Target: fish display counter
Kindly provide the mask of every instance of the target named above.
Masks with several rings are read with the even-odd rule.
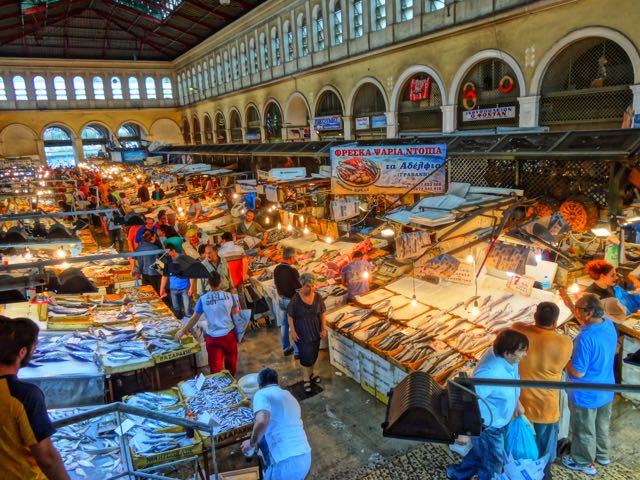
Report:
[[[356,299],[351,303],[327,315],[329,330],[329,347],[331,364],[360,383],[362,387],[383,401],[387,401],[387,393],[410,371],[421,371],[427,373],[442,384],[462,372],[470,373],[478,361],[492,345],[498,332],[518,322],[531,323],[536,304],[542,301],[552,301],[560,307],[559,326],[571,318],[571,313],[558,298],[548,291],[534,289],[529,297],[509,291],[504,280],[485,275],[479,279],[477,291],[473,286],[443,283],[436,285],[406,277]]]

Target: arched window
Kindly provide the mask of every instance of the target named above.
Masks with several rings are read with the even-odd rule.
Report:
[[[123,95],[122,84],[119,78],[120,77],[115,77],[115,76],[111,78],[111,86],[112,98],[116,100],[121,100],[123,99]]]
[[[212,56],[209,60],[209,68],[210,72],[211,84],[212,88],[215,88],[217,83],[216,80],[215,62],[213,57]]]
[[[55,95],[56,100],[67,100],[66,82],[62,76],[57,76],[53,78],[53,82]]]
[[[197,145],[201,144],[202,142],[201,132],[199,119],[198,118],[194,116],[193,119],[193,143]]]
[[[205,114],[204,119],[204,143],[209,144],[213,143],[213,128],[212,124],[211,119],[208,114]]]
[[[75,99],[78,100],[87,100],[86,92],[85,83],[83,78],[79,76],[75,76],[73,79],[73,84]]]
[[[229,83],[231,80],[231,72],[229,59],[227,50],[225,51],[223,55],[224,61],[224,66],[225,82]]]
[[[294,58],[294,42],[292,29],[289,21],[285,21],[283,25],[283,34],[284,48],[285,62],[291,62]]]
[[[178,96],[180,104],[183,105],[185,104],[185,99],[183,91],[183,85],[180,78],[179,77],[178,88]]]
[[[0,77],[0,101],[6,101],[7,99],[6,86],[5,88],[4,78]]]
[[[96,100],[106,100],[105,93],[103,78],[95,76],[92,81],[94,98]]]
[[[314,128],[321,139],[332,138],[340,138],[343,134],[342,116],[343,112],[342,104],[339,97],[334,91],[326,90],[319,96],[316,107],[314,122]],[[334,117],[329,119],[326,117]],[[332,120],[328,122],[324,120]]]
[[[128,81],[129,97],[131,99],[140,99],[140,92],[138,79],[135,77],[129,77]]]
[[[231,113],[230,123],[231,137],[231,143],[242,143],[243,140],[242,135],[242,123],[241,118],[239,114],[236,110],[232,110]]]
[[[351,26],[352,38],[358,38],[362,36],[364,32],[363,27],[363,7],[362,0],[352,0],[351,7]]]
[[[411,78],[406,80],[402,87],[397,106],[398,116],[398,127],[400,133],[416,133],[430,131],[442,131],[442,96],[437,82],[428,74],[424,72],[414,74]]]
[[[197,98],[201,98],[203,97],[204,89],[204,83],[201,64],[200,66],[199,64],[197,67],[197,87],[196,85],[197,90],[196,94]]]
[[[191,137],[189,121],[185,118],[183,120],[183,129],[182,127],[183,140],[185,144],[190,144],[191,142]]]
[[[45,79],[41,76],[34,76],[33,81],[36,99],[38,101],[48,101],[48,96],[47,87]]]
[[[399,21],[402,22],[407,21],[413,19],[414,14],[413,11],[414,4],[413,0],[399,0]]]
[[[341,0],[336,0],[334,5],[333,16],[333,45],[339,45],[343,43],[343,26],[342,11]]]
[[[269,54],[268,47],[266,43],[265,34],[261,32],[259,39],[259,44],[261,64],[262,69],[264,70],[269,68]]]
[[[242,77],[246,77],[249,73],[248,60],[246,51],[246,47],[245,43],[241,43],[240,46],[240,64]]]
[[[155,99],[157,98],[156,94],[156,90],[155,79],[152,77],[146,77],[145,80],[145,86],[146,98],[149,99]]]
[[[255,74],[258,72],[259,68],[258,62],[258,58],[256,50],[255,42],[254,38],[250,38],[249,48],[250,66],[251,70],[251,74]]]
[[[26,85],[24,78],[21,76],[17,75],[12,78],[12,82],[15,100],[18,101],[27,101],[28,97]]]
[[[373,4],[373,24],[375,30],[383,30],[386,26],[386,0],[372,0]]]
[[[71,135],[67,130],[61,127],[49,127],[43,131],[43,139],[45,156],[48,166],[52,168],[65,167],[73,167],[76,163],[75,151]]]
[[[238,81],[239,77],[239,68],[237,51],[235,47],[233,47],[231,53],[232,71],[233,79]]]
[[[264,123],[266,138],[267,142],[276,141],[282,141],[282,123],[283,119],[281,111],[277,103],[271,102],[266,109]]]
[[[258,110],[253,106],[249,106],[246,116],[246,124],[245,139],[250,143],[255,142],[259,143],[262,139],[260,126],[261,126],[260,116]]]
[[[132,149],[140,148],[143,137],[143,133],[141,129],[137,124],[131,123],[125,123],[118,129],[117,133],[117,137],[120,144],[123,148],[127,148]]]
[[[313,30],[315,46],[316,51],[322,51],[325,47],[325,42],[324,21],[321,8],[319,5],[314,8],[313,23]]]
[[[353,125],[356,139],[361,138],[386,138],[386,104],[383,94],[378,86],[371,83],[364,83],[357,91],[353,101]]]
[[[433,12],[441,9],[445,7],[445,0],[426,0],[425,12]]]
[[[107,158],[107,152],[106,147],[109,140],[109,135],[107,130],[99,124],[89,124],[81,131],[81,136],[83,148],[83,155],[85,159],[94,158]]]
[[[221,112],[217,112],[215,119],[215,132],[217,143],[227,143],[226,121],[224,116]]]
[[[207,66],[207,65],[206,61],[203,65],[202,72],[204,88],[204,90],[203,94],[206,98],[209,94],[210,90],[209,78]]]
[[[218,85],[222,86],[224,82],[222,65],[222,61],[220,56],[219,55],[216,57],[216,61],[217,75]]]
[[[309,55],[309,38],[306,19],[303,13],[298,16],[297,26],[298,24],[298,51],[300,56],[303,57]]]
[[[272,62],[275,67],[281,64],[281,50],[279,34],[277,26],[274,26],[271,30],[271,44]]]

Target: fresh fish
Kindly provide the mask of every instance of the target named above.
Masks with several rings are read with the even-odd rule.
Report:
[[[381,310],[387,307],[391,304],[391,301],[388,299],[384,299],[386,300],[382,300],[374,304],[371,308],[373,310]]]
[[[480,298],[480,296],[476,295],[475,295],[471,297],[464,302],[464,310],[466,311],[468,308],[472,303]]]

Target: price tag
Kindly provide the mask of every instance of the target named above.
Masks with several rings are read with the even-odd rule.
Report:
[[[451,282],[469,286],[473,284],[474,274],[475,276],[475,270],[474,265],[465,262],[461,262],[456,270],[447,280]]]
[[[127,419],[121,423],[119,427],[115,430],[117,434],[121,436],[128,432],[129,430],[135,426],[135,421],[134,423],[131,419]]]
[[[206,378],[205,378],[204,374],[200,373],[197,377],[196,379],[195,390],[196,393],[200,391],[205,382]]]
[[[510,277],[507,283],[507,288],[515,293],[525,296],[531,296],[535,280],[531,277],[524,275],[515,274],[511,277]]]

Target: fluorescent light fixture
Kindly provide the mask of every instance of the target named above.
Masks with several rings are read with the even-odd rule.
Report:
[[[591,231],[596,237],[601,237],[603,238],[608,237],[612,234],[608,228],[602,227],[598,227],[596,228],[592,228]]]
[[[512,277],[516,275],[515,274],[514,272],[506,272],[506,276],[508,277]]]
[[[639,221],[640,221],[640,216],[634,216],[636,217],[632,217],[625,220],[625,223],[635,223]]]

